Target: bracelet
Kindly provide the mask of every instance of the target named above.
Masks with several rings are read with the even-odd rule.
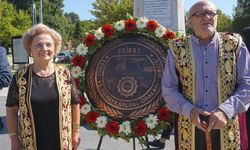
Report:
[[[18,132],[14,132],[12,133],[7,134],[10,136],[10,137],[16,135],[17,133]]]
[[[78,124],[72,124],[72,128],[75,129],[80,129],[80,125]]]

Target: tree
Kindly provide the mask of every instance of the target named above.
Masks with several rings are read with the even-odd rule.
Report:
[[[232,20],[229,16],[225,14],[220,10],[218,10],[218,22],[217,31],[222,32],[232,32]]]
[[[189,12],[185,12],[185,17],[184,15],[185,21],[185,22],[186,35],[191,35],[193,30],[192,29],[189,25],[188,22],[189,16]]]
[[[11,38],[15,36],[22,35],[31,25],[30,15],[29,15],[25,12],[21,10],[17,11],[14,9],[13,5],[6,2],[1,2],[0,5],[0,40],[4,45],[6,48],[9,44],[10,45]]]
[[[71,24],[75,24],[79,22],[80,20],[79,16],[78,15],[78,14],[71,12],[69,13],[65,13],[64,16],[69,20],[67,21]]]
[[[127,13],[128,14],[132,15],[133,14],[134,0],[95,0],[97,1],[92,4],[93,5],[93,9],[91,12],[96,18],[97,23],[100,25],[107,24],[105,23],[110,23],[126,18]]]
[[[54,29],[58,32],[59,32],[62,37],[62,47],[64,47],[66,41],[69,40],[69,35],[71,31],[70,29],[69,31],[70,27],[70,26],[66,17],[57,15],[53,16],[45,15],[44,18],[44,24],[45,24]]]
[[[43,9],[43,11],[44,15],[55,16],[63,16],[63,10],[62,8],[64,7],[63,0],[43,0],[43,8],[47,8],[45,9]],[[39,2],[38,3],[39,5]]]
[[[250,1],[248,0],[238,0],[238,4],[234,11],[235,11],[233,23],[233,31],[238,33],[242,33],[243,28],[249,26],[250,26]]]
[[[6,0],[10,3],[14,3],[13,4],[17,10],[29,10],[30,14],[31,12],[32,4],[33,0]]]

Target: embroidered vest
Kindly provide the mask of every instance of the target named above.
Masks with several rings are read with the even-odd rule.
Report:
[[[32,76],[32,65],[30,65],[22,68],[17,71],[16,75],[16,79],[19,90],[19,110],[20,134],[19,134],[23,149],[28,150],[36,150],[37,148],[35,128],[34,120],[32,110],[31,101],[30,96],[31,98]],[[59,130],[61,150],[72,150],[72,144],[71,135],[72,131],[71,126],[71,95],[70,78],[70,74],[68,69],[62,66],[56,66],[55,68],[56,78],[56,82],[58,90],[59,96]]]
[[[219,50],[218,73],[218,98],[219,104],[223,103],[233,92],[235,90],[236,78],[236,56],[239,50],[241,43],[241,37],[236,34],[232,35],[224,33],[219,33]],[[185,98],[189,100],[191,103],[195,103],[195,66],[194,57],[191,39],[191,35],[187,37],[182,37],[171,42],[170,46],[174,56],[177,70],[178,71],[181,85],[181,89]],[[236,116],[229,120],[227,126],[220,130],[221,150],[240,150],[240,137],[239,132],[238,117]],[[178,144],[180,150],[195,150],[195,127],[188,118],[184,117],[183,115],[179,115],[178,122]],[[230,55],[232,57],[226,57]]]

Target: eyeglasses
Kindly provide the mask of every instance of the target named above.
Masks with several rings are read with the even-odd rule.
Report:
[[[206,15],[210,16],[208,17],[213,17],[218,14],[216,13],[218,12],[206,11],[201,11],[194,13],[188,18],[191,18],[195,16],[195,17],[200,18],[205,16]]]

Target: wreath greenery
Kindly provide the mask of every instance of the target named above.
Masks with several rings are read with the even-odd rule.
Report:
[[[143,138],[143,136],[148,135],[157,135],[160,131],[169,127],[169,122],[173,120],[172,115],[169,110],[165,107],[160,108],[157,114],[150,114],[144,117],[137,120],[129,121],[125,121],[121,123],[111,119],[108,115],[101,111],[91,107],[90,103],[87,102],[87,97],[85,93],[87,90],[84,84],[86,79],[85,76],[85,70],[88,64],[88,60],[92,57],[95,51],[103,45],[105,41],[113,39],[128,33],[138,33],[146,35],[153,38],[158,41],[165,46],[168,47],[169,41],[173,39],[178,36],[178,34],[164,27],[159,24],[154,20],[149,20],[144,17],[139,18],[135,17],[130,17],[129,19],[123,20],[118,21],[112,24],[106,24],[96,30],[92,32],[87,34],[84,38],[83,42],[78,45],[74,53],[70,67],[71,72],[79,91],[81,100],[80,104],[81,108],[81,117],[84,122],[90,127],[98,131],[99,135],[103,136],[108,135],[115,138],[121,138],[127,140],[127,141],[131,138],[138,138],[142,143],[146,141]]]

